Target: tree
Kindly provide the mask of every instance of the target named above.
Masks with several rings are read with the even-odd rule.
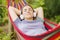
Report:
[[[8,23],[7,18],[7,10],[6,5],[6,1],[0,0],[0,25],[4,25],[7,21]]]

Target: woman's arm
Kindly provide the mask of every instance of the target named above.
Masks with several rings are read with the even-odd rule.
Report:
[[[16,15],[20,15],[20,11],[18,9],[11,6],[9,6],[8,11],[9,9],[9,13],[13,21],[14,21],[19,17]]]
[[[41,7],[35,9],[35,11],[39,14],[37,16],[42,19],[44,19],[43,8]]]
[[[19,15],[20,15],[21,11],[16,8],[12,7],[16,14]]]

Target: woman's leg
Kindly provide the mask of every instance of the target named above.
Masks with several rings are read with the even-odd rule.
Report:
[[[9,6],[8,11],[9,9],[9,13],[13,21],[15,21],[18,17],[15,11],[13,10],[16,9],[16,8]],[[17,12],[18,12],[18,11],[17,10]]]

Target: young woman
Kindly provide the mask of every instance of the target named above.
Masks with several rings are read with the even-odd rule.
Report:
[[[44,20],[43,11],[42,7],[40,7],[34,10],[31,6],[27,5],[25,5],[22,9],[21,11],[11,6],[9,6],[9,12],[12,19],[17,27],[25,34],[30,36],[34,36],[39,35],[47,31],[45,28],[43,22],[44,24],[44,22],[43,18]],[[18,14],[20,17],[20,18],[17,16]],[[24,20],[21,21],[21,19],[24,19]],[[22,18],[22,17],[23,17],[24,18]]]

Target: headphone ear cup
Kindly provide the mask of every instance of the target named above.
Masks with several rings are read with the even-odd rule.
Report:
[[[36,13],[35,11],[33,15],[35,16],[32,17],[36,17],[37,16]]]
[[[19,18],[24,19],[24,16],[22,15],[19,16],[21,17]]]

